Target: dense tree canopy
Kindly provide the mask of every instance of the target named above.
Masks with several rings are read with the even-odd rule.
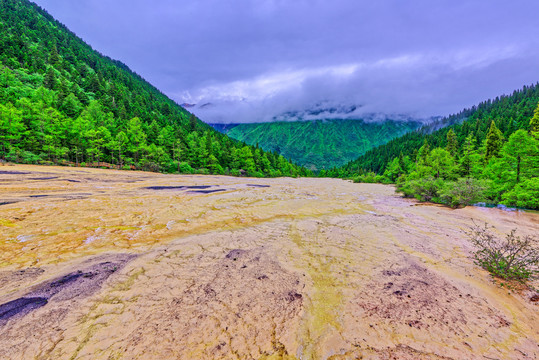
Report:
[[[471,204],[478,202],[501,203],[508,205],[534,209],[539,209],[539,129],[536,124],[539,111],[539,105],[525,128],[503,134],[493,120],[480,146],[474,133],[470,131],[461,143],[453,139],[453,128],[448,131],[446,148],[436,147],[431,150],[427,137],[417,152],[403,156],[402,153],[391,161],[382,174],[369,173],[356,176],[356,181],[396,183],[397,189],[407,196],[412,196],[422,201],[433,201],[455,206]]]
[[[287,176],[309,175],[308,171],[291,163],[276,153],[269,153],[233,140],[217,132],[168,98],[123,64],[98,53],[36,5],[26,0],[2,0],[0,4],[0,158],[15,162],[73,164],[122,167],[171,172],[233,174],[245,173],[252,176]]]
[[[359,119],[327,119],[323,120],[299,121],[284,121],[261,123],[240,124],[229,129],[226,133],[233,138],[251,144],[258,144],[262,149],[277,152],[299,164],[315,171],[341,166],[372,148],[418,128],[421,123],[412,121],[397,121],[389,120],[377,122],[370,122]]]
[[[448,140],[448,132],[453,130],[460,148],[469,134],[473,137],[478,145],[482,145],[489,132],[493,122],[505,141],[518,129],[528,129],[530,125],[530,118],[536,118],[535,122],[539,125],[539,114],[533,115],[539,101],[539,85],[525,86],[520,90],[515,91],[510,95],[504,95],[482,103],[469,109],[464,110],[457,114],[449,116],[441,120],[392,140],[385,144],[373,149],[336,171],[330,173],[336,176],[355,176],[362,173],[371,171],[382,174],[393,159],[401,153],[414,157],[426,139],[431,147],[446,147]]]

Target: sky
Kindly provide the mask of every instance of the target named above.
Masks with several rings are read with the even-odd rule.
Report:
[[[178,103],[196,104],[189,109],[206,122],[229,123],[271,121],[277,119],[356,118],[363,117],[424,118],[447,115],[539,81],[539,0],[529,0],[293,0],[33,0],[101,53],[123,62]]]

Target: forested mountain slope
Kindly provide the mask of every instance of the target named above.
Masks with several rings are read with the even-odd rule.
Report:
[[[330,171],[330,175],[352,177],[361,182],[376,182],[397,183],[397,189],[406,196],[415,197],[420,200],[444,203],[455,207],[482,202],[515,206],[539,210],[539,87],[535,85],[515,92],[510,96],[504,96],[485,102],[454,117],[466,119],[442,129],[429,133],[424,129],[405,135],[371,151],[343,168]],[[364,171],[365,169],[378,171],[378,174]]]
[[[405,155],[412,155],[416,153],[426,140],[431,147],[446,146],[447,140],[447,134],[452,128],[455,133],[459,144],[463,143],[468,134],[472,134],[477,144],[481,144],[485,140],[492,119],[506,139],[516,130],[527,128],[539,100],[539,84],[529,86],[525,86],[520,90],[515,91],[510,95],[503,95],[493,100],[489,100],[471,108],[465,109],[459,113],[445,118],[441,122],[451,125],[432,132],[429,126],[410,133],[390,141],[386,144],[368,151],[357,159],[349,163],[339,170],[341,174],[352,175],[365,171],[372,171],[382,174],[389,163],[401,153]]]
[[[120,62],[101,55],[38,6],[26,0],[1,0],[0,5],[0,158],[15,162],[105,165],[159,171],[202,172],[239,174],[241,169],[254,176],[306,175],[306,170],[292,164],[279,155],[265,152],[235,141],[215,131],[182,108]]]
[[[276,122],[240,124],[224,132],[231,137],[252,145],[258,144],[264,150],[276,152],[291,160],[312,170],[328,169],[337,166],[341,166],[372,148],[420,127],[420,122],[406,121],[394,121],[366,122],[362,120],[316,120],[314,121],[282,121]]]

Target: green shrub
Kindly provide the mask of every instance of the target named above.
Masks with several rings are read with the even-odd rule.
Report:
[[[440,190],[442,189],[444,182],[441,178],[435,179],[432,175],[424,178],[408,180],[403,182],[402,184],[398,185],[397,190],[403,193],[404,197],[413,197],[420,201],[433,201],[438,199]]]
[[[539,176],[534,178],[528,179],[521,182],[508,192],[502,195],[502,203],[506,205],[532,209],[539,209]]]
[[[492,226],[490,228],[486,222],[484,228],[475,224],[468,232],[471,242],[476,249],[474,256],[475,262],[495,276],[503,279],[524,281],[534,277],[539,273],[539,242],[537,238],[528,235],[523,237],[516,236],[516,229],[513,229],[504,239],[500,239],[491,232]]]
[[[487,187],[484,181],[472,178],[461,178],[456,181],[445,182],[439,194],[442,202],[454,208],[461,206],[465,206],[484,201],[485,197],[485,190]]]
[[[189,164],[185,162],[181,162],[179,167],[180,169],[180,173],[188,174],[192,174],[194,171],[192,167]]]
[[[380,183],[384,179],[383,176],[379,175],[373,172],[369,172],[362,175],[358,175],[357,177],[353,178],[353,182],[358,183]]]

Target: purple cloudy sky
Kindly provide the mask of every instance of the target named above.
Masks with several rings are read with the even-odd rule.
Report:
[[[487,99],[539,81],[539,1],[535,0],[331,0],[155,0],[34,0],[96,49],[113,58],[120,60],[179,103],[212,104],[191,109],[207,122],[235,122],[266,121],[287,111],[299,111],[319,106],[362,105],[353,115],[359,117],[363,113],[406,114],[419,117],[449,114]]]

